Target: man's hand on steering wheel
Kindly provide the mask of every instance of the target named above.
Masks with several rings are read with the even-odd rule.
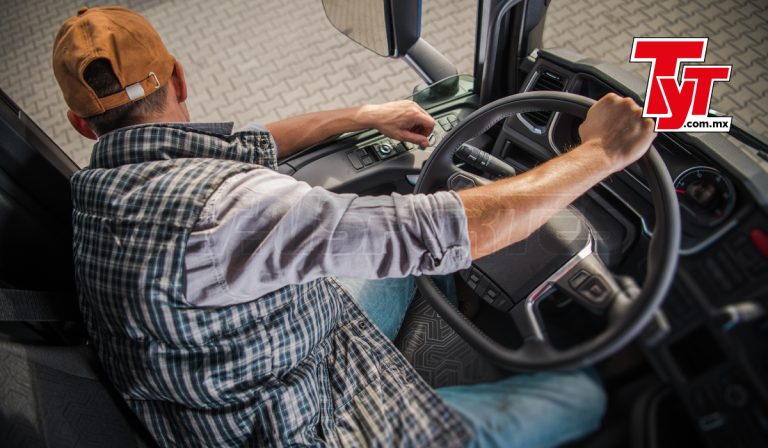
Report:
[[[583,146],[602,152],[608,160],[612,160],[615,167],[612,171],[619,171],[638,160],[649,148],[656,135],[653,131],[655,123],[649,118],[642,118],[642,108],[635,103],[631,98],[623,98],[613,93],[609,93],[602,98],[589,109],[586,119],[579,129],[579,133]]]
[[[523,174],[476,188],[460,191],[459,195],[466,209],[471,242],[472,258],[477,259],[524,239],[551,218],[554,213],[564,208],[604,178],[634,162],[646,152],[655,136],[652,120],[641,118],[642,109],[629,98],[621,98],[614,94],[608,94],[590,108],[585,121],[579,129],[583,144],[567,153]]]

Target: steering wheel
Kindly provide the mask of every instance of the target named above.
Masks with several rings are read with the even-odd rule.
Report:
[[[452,305],[430,277],[424,276],[417,279],[418,286],[425,299],[468,344],[491,361],[504,369],[523,371],[576,368],[591,365],[614,353],[635,338],[654,316],[669,288],[677,265],[680,234],[679,210],[672,180],[659,154],[652,148],[638,161],[649,187],[655,212],[655,223],[651,237],[642,289],[627,278],[614,276],[596,253],[596,240],[587,219],[573,208],[562,210],[526,240],[475,261],[470,269],[462,273],[467,285],[495,308],[507,314],[524,341],[519,348],[510,348],[489,337]],[[556,92],[530,92],[510,96],[491,103],[472,113],[441,141],[423,167],[415,189],[415,193],[427,193],[446,188],[453,189],[488,183],[486,179],[459,168],[453,162],[453,156],[463,143],[486,132],[497,123],[514,115],[532,111],[554,111],[584,117],[595,100],[573,94]],[[539,312],[539,304],[555,291],[596,312],[606,313],[606,325],[600,333],[588,340],[563,350],[555,348],[548,337]]]

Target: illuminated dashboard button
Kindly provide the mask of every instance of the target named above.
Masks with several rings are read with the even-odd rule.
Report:
[[[764,231],[760,229],[753,229],[750,233],[750,239],[754,245],[757,249],[763,256],[768,258],[768,234]]]

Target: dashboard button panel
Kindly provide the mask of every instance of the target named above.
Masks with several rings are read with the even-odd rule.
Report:
[[[506,294],[494,283],[489,279],[477,268],[473,266],[469,270],[460,271],[459,275],[465,282],[470,289],[486,303],[499,310],[505,312],[509,311],[515,304],[514,300]]]
[[[350,150],[346,153],[350,163],[357,170],[361,170],[385,160],[392,158],[409,151],[420,149],[419,145],[407,142],[400,142],[385,138],[381,138],[362,147]],[[430,146],[433,147],[438,144],[446,133],[454,128],[460,122],[455,114],[449,114],[442,116],[436,118],[437,123],[434,128],[432,133],[428,136]]]

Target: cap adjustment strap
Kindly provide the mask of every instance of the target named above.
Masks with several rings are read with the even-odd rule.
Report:
[[[139,82],[129,85],[125,89],[111,95],[97,99],[105,111],[112,109],[142,98],[148,95],[161,87],[158,77],[154,72],[150,72],[146,78]]]

